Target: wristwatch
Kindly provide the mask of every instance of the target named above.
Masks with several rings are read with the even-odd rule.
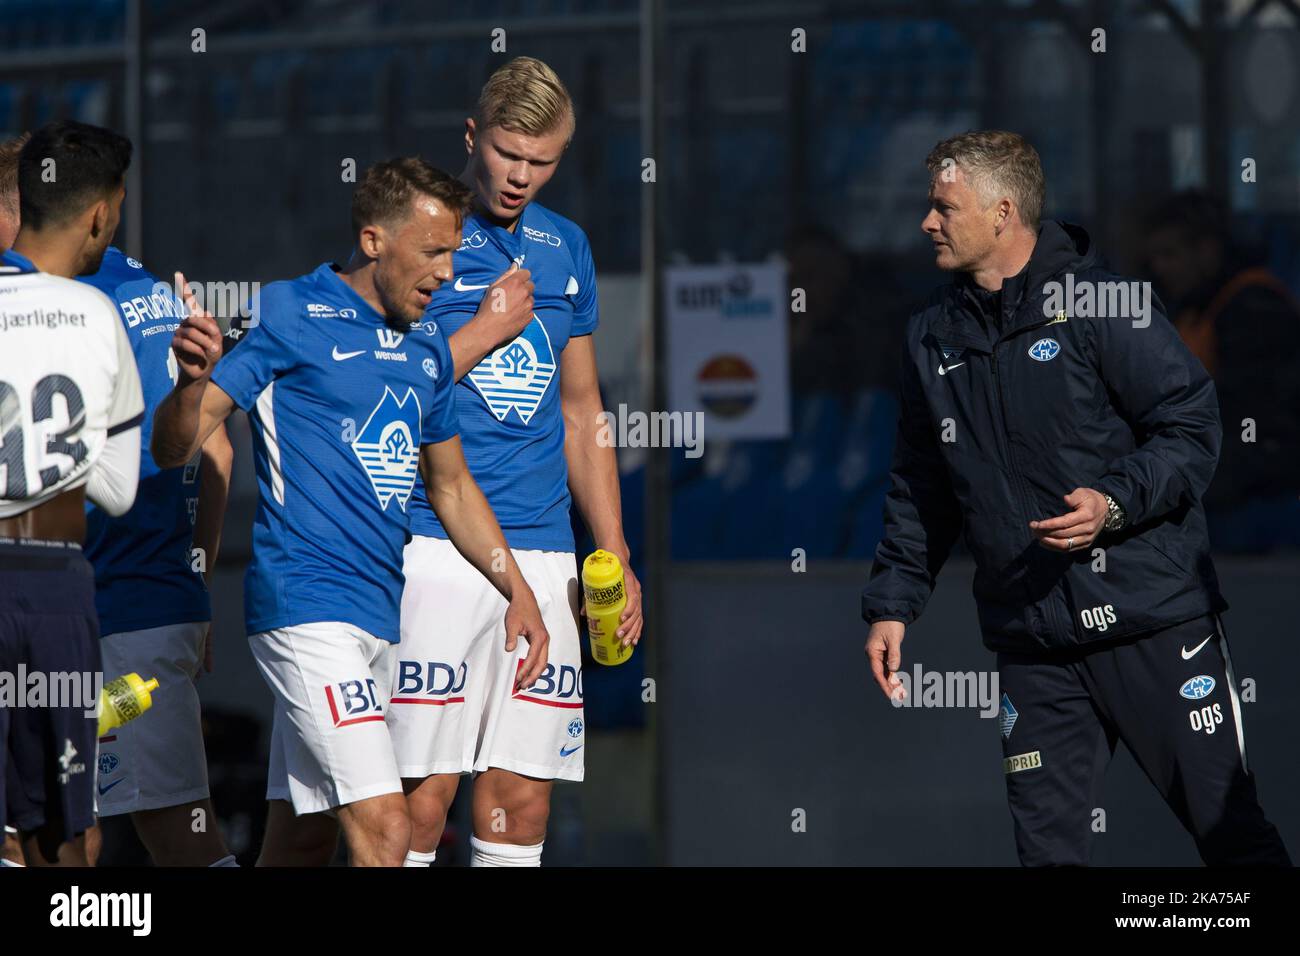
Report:
[[[1108,513],[1103,525],[1104,530],[1110,532],[1117,531],[1124,527],[1127,522],[1127,517],[1123,509],[1110,495],[1103,492],[1103,496],[1106,500]]]

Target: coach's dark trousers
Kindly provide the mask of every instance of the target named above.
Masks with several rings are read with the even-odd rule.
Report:
[[[1292,863],[1276,829],[1265,817],[1247,761],[1240,701],[1221,620],[1211,615],[1122,643],[1048,656],[998,654],[1005,779],[1020,861],[1024,866],[1086,865],[1099,814],[1102,777],[1120,739],[1194,839],[1204,863],[1214,866],[1288,866]]]

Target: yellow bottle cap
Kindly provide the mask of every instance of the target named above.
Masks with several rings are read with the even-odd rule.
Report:
[[[583,567],[582,576],[584,584],[594,588],[605,588],[615,585],[623,579],[623,569],[617,556],[602,549],[598,549],[586,558]]]

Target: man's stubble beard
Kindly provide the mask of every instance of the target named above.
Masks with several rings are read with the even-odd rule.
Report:
[[[97,249],[92,248],[83,262],[77,275],[82,276],[93,275],[100,270],[104,256],[112,238],[108,236]]]

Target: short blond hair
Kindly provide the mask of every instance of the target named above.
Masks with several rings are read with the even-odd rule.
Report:
[[[927,157],[926,163],[932,178],[937,176],[949,165],[955,164],[984,202],[985,207],[1004,196],[1015,202],[1022,224],[1031,229],[1038,228],[1045,200],[1046,187],[1044,174],[1038,153],[1030,143],[1017,133],[998,130],[982,130],[963,133],[944,140],[937,144]]]
[[[475,112],[476,123],[481,130],[496,127],[530,136],[540,136],[567,127],[568,137],[572,136],[575,126],[575,114],[571,96],[557,74],[545,63],[534,58],[521,56],[511,60],[493,73],[481,90]]]

